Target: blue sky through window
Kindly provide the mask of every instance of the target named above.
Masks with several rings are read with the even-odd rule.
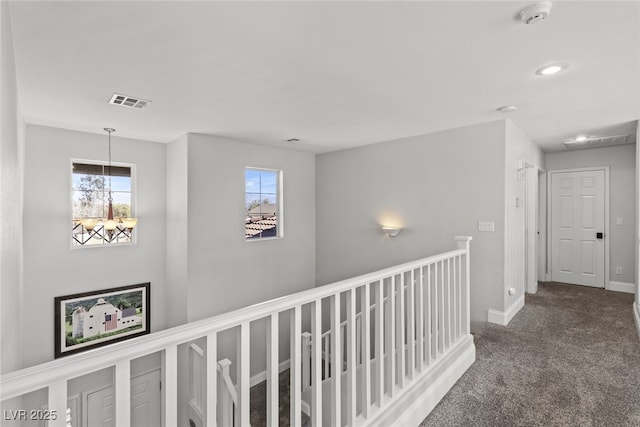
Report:
[[[253,201],[263,201],[267,198],[269,203],[276,203],[278,179],[278,172],[276,171],[260,170],[247,168],[245,172],[245,201],[248,209]]]

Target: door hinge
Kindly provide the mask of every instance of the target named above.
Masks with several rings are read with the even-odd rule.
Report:
[[[160,380],[159,385],[160,390],[162,390],[162,380],[161,382]]]

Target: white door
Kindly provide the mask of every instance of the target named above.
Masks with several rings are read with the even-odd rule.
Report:
[[[591,286],[603,288],[605,283],[605,224],[605,170],[585,171],[551,172],[551,237],[552,281]]]
[[[161,425],[161,413],[160,371],[156,370],[131,379],[131,427],[157,427]],[[87,394],[86,402],[87,427],[115,427],[115,405],[113,387],[111,386]]]

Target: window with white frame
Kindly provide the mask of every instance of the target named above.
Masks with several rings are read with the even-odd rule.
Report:
[[[281,205],[282,171],[278,170],[263,169],[247,167],[245,171],[245,238],[248,240],[258,240],[267,238],[282,237],[282,220]]]
[[[133,242],[133,230],[137,221],[134,214],[133,195],[134,165],[118,164],[109,166],[105,163],[89,161],[72,161],[71,181],[72,185],[71,193],[72,205],[72,246],[89,246],[128,243]]]

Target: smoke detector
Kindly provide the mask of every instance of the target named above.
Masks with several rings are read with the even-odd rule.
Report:
[[[527,24],[534,24],[539,22],[545,19],[550,13],[553,4],[549,1],[542,1],[524,8],[520,13],[520,17],[523,22]]]

